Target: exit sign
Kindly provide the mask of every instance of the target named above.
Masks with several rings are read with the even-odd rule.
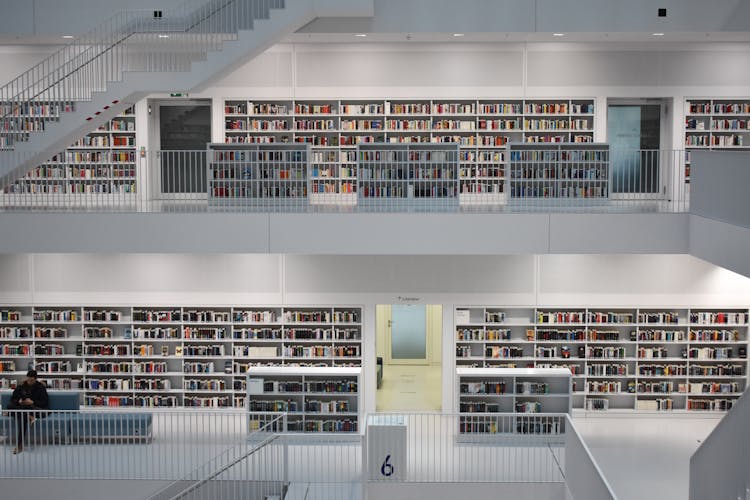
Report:
[[[183,92],[172,92],[171,94],[170,92],[170,97],[188,97],[188,94]]]

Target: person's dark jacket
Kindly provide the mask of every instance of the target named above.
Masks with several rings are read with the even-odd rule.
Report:
[[[48,409],[49,405],[48,400],[48,396],[46,388],[43,384],[37,381],[33,384],[28,384],[25,382],[16,388],[11,395],[11,405],[17,408],[42,409]],[[21,405],[20,401],[28,398],[31,399],[34,403],[33,407],[26,407]]]

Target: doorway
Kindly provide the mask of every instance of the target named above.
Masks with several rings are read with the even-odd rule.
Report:
[[[607,138],[610,145],[611,189],[614,198],[651,198],[656,197],[663,192],[664,174],[663,169],[670,164],[667,152],[661,150],[662,144],[669,144],[669,102],[665,99],[609,99],[607,109]]]
[[[149,100],[149,105],[152,135],[150,141],[156,153],[152,159],[152,186],[161,199],[196,199],[205,198],[207,193],[206,149],[211,140],[211,100]]]
[[[440,411],[442,403],[441,389],[442,325],[442,305],[426,305],[418,304],[410,305],[397,304],[393,305],[376,305],[377,392],[376,403],[376,411]]]

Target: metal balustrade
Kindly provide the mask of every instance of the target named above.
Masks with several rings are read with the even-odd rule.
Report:
[[[369,488],[393,485],[471,485],[545,485],[575,500],[616,500],[568,414],[491,414],[379,413],[367,415],[367,427],[359,434],[284,433],[286,414],[257,421],[246,412],[117,408],[108,411],[84,409],[79,412],[53,412],[56,417],[85,418],[87,433],[80,429],[64,439],[54,433],[51,415],[32,424],[24,452],[15,456],[9,452],[14,444],[7,439],[0,452],[0,478],[106,479],[162,480],[162,487],[152,494],[151,500],[228,498],[321,498],[343,500],[363,498]],[[129,417],[150,413],[153,425],[148,435],[127,435]]]
[[[174,480],[183,478],[200,467],[211,457],[221,457],[239,444],[266,437],[269,432],[277,431],[284,427],[284,415],[265,416],[260,420],[242,411],[206,409],[201,411],[122,407],[115,409],[86,409],[78,411],[49,411],[29,425],[22,452],[17,454],[10,453],[18,444],[15,417],[27,413],[23,410],[5,410],[0,429],[0,438],[5,446],[0,447],[0,478],[39,477],[54,479],[113,479]]]
[[[390,145],[368,145],[360,150],[359,161],[316,163],[315,150],[304,144],[260,145],[251,149],[229,146],[207,151],[152,151],[137,155],[133,162],[112,161],[94,165],[78,162],[70,155],[60,155],[16,181],[0,180],[1,210],[58,212],[75,211],[108,212],[252,212],[256,213],[321,212],[440,212],[461,213],[568,212],[597,213],[687,212],[689,207],[689,184],[685,174],[685,153],[681,150],[608,150],[598,158],[586,159],[593,151],[568,149],[564,157],[550,159],[543,156],[500,164],[491,176],[475,165],[459,163],[456,145],[416,146],[398,149]]]

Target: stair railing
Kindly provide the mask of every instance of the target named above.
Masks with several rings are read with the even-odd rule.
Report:
[[[75,110],[75,102],[91,99],[94,93],[106,90],[108,83],[121,80],[125,71],[187,71],[194,60],[204,56],[208,51],[217,50],[224,41],[235,39],[239,30],[252,28],[254,19],[267,18],[271,8],[283,8],[285,0],[187,0],[184,4],[169,11],[126,11],[116,14],[86,34],[74,40],[30,69],[0,88],[0,149],[12,149],[16,142],[27,140],[32,132],[43,131],[47,122],[59,120],[61,113]]]

